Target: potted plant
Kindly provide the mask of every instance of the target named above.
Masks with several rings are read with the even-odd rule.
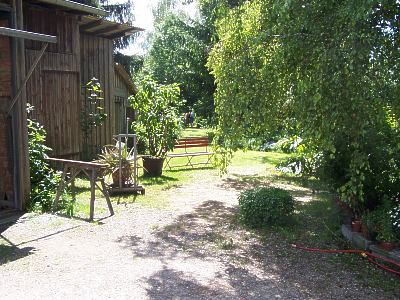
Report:
[[[397,244],[396,243],[396,236],[392,228],[391,229],[391,225],[389,222],[383,222],[383,225],[379,230],[377,237],[377,240],[380,242],[378,246],[385,250],[390,251],[396,248]],[[389,224],[385,224],[388,223],[389,223]]]
[[[369,211],[368,211],[364,213],[361,219],[362,223],[361,224],[361,232],[364,237],[368,239],[371,239],[371,229],[373,226],[373,221],[371,217],[371,215]]]
[[[394,231],[392,222],[391,222],[390,218],[385,218],[388,216],[386,216],[382,218],[378,224],[377,231],[377,236],[376,238],[379,243],[379,246],[383,249],[390,251],[397,247],[396,240],[396,236]]]
[[[352,212],[353,218],[352,217],[351,227],[353,232],[361,232],[362,223],[361,218],[361,211],[362,211],[361,207],[360,202],[357,202],[354,200],[349,203],[351,203],[350,207],[352,208]]]
[[[389,201],[385,200],[383,204],[378,207],[374,210],[368,213],[367,218],[371,227],[370,233],[374,236],[380,247],[388,251],[390,251],[396,248],[399,239],[396,233],[394,224],[391,213],[394,211],[390,208],[392,207]]]
[[[108,145],[103,148],[102,153],[97,161],[99,163],[107,165],[104,175],[112,175],[113,182],[113,186],[119,186],[120,163],[119,158],[119,147],[118,143],[115,145]],[[125,143],[121,143],[121,177],[122,185],[125,186],[130,180],[134,170],[133,171],[134,166],[133,163],[134,158],[130,150],[130,153],[127,148]]]
[[[182,128],[182,123],[179,112],[179,108],[183,103],[180,97],[180,90],[178,84],[162,85],[158,84],[151,77],[146,77],[138,84],[138,93],[130,98],[130,103],[136,114],[136,119],[132,125],[133,129],[140,139],[145,140],[149,154],[142,156],[143,161],[144,175],[151,176],[161,176],[164,159],[167,152],[173,149],[174,144]]]

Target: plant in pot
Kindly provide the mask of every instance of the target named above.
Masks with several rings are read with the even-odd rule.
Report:
[[[351,209],[352,219],[351,224],[351,228],[353,232],[361,232],[361,217],[365,209],[362,191],[360,193],[359,187],[356,182],[350,181],[343,186],[338,189],[342,199],[343,203],[347,205]]]
[[[370,217],[369,217],[373,225],[373,230],[376,234],[376,239],[379,243],[380,247],[388,251],[392,250],[396,247],[399,240],[399,236],[396,232],[396,222],[394,222],[393,215],[394,210],[386,199],[383,204],[373,211],[369,213]]]
[[[374,224],[373,215],[368,211],[364,213],[361,219],[361,232],[364,237],[368,239],[371,239],[374,226]]]
[[[145,140],[149,155],[142,155],[144,172],[144,176],[161,176],[164,159],[167,152],[173,149],[174,144],[182,129],[182,123],[179,112],[179,109],[183,102],[180,98],[180,90],[178,84],[161,85],[156,82],[150,77],[146,77],[139,83],[137,95],[130,97],[130,103],[136,114],[136,119],[132,124],[133,129],[140,139]]]
[[[396,236],[392,226],[392,222],[385,220],[379,224],[378,233],[376,239],[380,242],[379,246],[384,249],[388,251],[390,251],[397,247],[396,240]]]
[[[351,202],[350,200],[350,205],[349,205],[352,211],[352,215],[353,215],[352,219],[351,226],[353,232],[361,232],[362,230],[362,222],[361,218],[362,212],[362,202],[360,201],[355,201],[354,198]]]
[[[95,162],[101,163],[107,165],[104,175],[111,175],[113,180],[113,186],[119,186],[120,163],[119,158],[119,147],[118,143],[115,145],[108,145],[103,148],[102,153],[99,155],[99,159]],[[122,186],[126,186],[130,181],[134,170],[134,166],[133,162],[134,158],[132,151],[128,151],[125,143],[121,143],[121,176]]]

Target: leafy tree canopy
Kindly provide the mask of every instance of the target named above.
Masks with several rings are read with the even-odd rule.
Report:
[[[256,134],[262,135],[283,127],[293,130],[302,137],[308,151],[322,154],[331,159],[343,157],[340,167],[343,173],[339,189],[350,202],[356,199],[363,201],[369,176],[380,176],[372,173],[372,164],[376,163],[378,157],[371,149],[379,145],[370,145],[369,137],[374,136],[377,143],[383,147],[380,164],[385,164],[388,182],[394,182],[398,176],[400,140],[399,135],[399,100],[400,84],[399,17],[400,1],[378,0],[365,1],[335,0],[256,0],[248,1],[215,20],[219,42],[214,47],[209,57],[208,66],[215,78],[217,85],[215,99],[218,122],[219,136],[224,138],[225,146],[234,149],[238,148],[248,136]]]
[[[166,84],[171,83],[179,83],[181,87],[182,96],[187,102],[187,106],[195,108],[196,113],[204,117],[211,117],[214,109],[213,104],[213,98],[214,86],[213,79],[205,66],[208,55],[207,51],[206,34],[202,25],[182,14],[177,15],[171,13],[166,16],[162,22],[156,25],[156,29],[146,63],[146,68],[158,82]]]
[[[122,65],[124,68],[132,78],[136,76],[141,72],[144,64],[144,56],[140,55],[134,55],[128,56],[130,55],[125,55],[119,52],[118,52],[114,54],[114,60]]]

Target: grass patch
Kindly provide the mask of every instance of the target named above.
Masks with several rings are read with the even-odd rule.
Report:
[[[208,136],[208,131],[209,133],[210,129],[200,128],[187,128],[183,131],[182,136],[182,138],[191,137],[204,137]]]
[[[169,206],[170,190],[174,189],[194,181],[199,177],[218,176],[219,170],[210,166],[203,167],[198,166],[193,169],[191,167],[183,168],[174,168],[171,170],[164,168],[162,177],[156,178],[143,177],[142,170],[139,173],[139,183],[145,187],[146,191],[145,195],[124,195],[111,197],[111,201],[116,204],[135,204],[141,207],[156,208],[162,209]],[[231,168],[254,167],[264,166],[275,174],[273,162],[279,161],[287,158],[286,154],[272,152],[242,151],[238,151],[233,158]],[[73,204],[73,216],[81,218],[88,218],[90,207],[90,184],[88,180],[84,178],[77,178],[75,183],[77,194],[75,203],[69,205],[70,212]],[[95,210],[96,214],[107,214],[107,208],[105,199],[100,191],[96,188],[96,197]],[[258,177],[239,178],[238,180],[243,181],[249,180],[248,184],[258,184],[266,180],[265,174]],[[184,132],[190,135],[195,132],[200,136],[206,133],[206,129],[195,129],[189,128]],[[170,164],[177,165],[186,164],[188,158],[174,158]],[[191,160],[194,163],[207,161],[207,157],[195,157]],[[114,209],[118,212],[118,205]],[[184,149],[176,149],[180,152]]]

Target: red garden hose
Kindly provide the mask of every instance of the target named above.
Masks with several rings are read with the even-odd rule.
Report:
[[[370,262],[383,269],[389,272],[396,274],[396,275],[400,276],[400,272],[385,266],[385,265],[379,263],[374,260],[374,259],[378,259],[389,263],[395,265],[395,266],[400,268],[400,264],[392,260],[382,257],[376,255],[366,251],[360,250],[330,250],[314,248],[310,248],[292,244],[292,247],[295,248],[311,252],[332,253],[352,253],[359,254]]]

